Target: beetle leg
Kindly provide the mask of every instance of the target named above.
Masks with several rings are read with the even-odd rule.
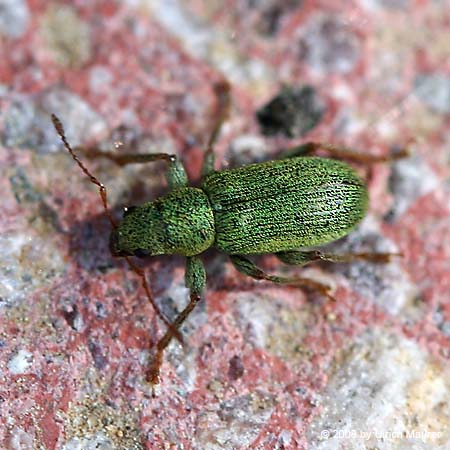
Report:
[[[407,148],[403,148],[389,155],[372,155],[359,152],[349,148],[336,146],[327,143],[313,142],[309,142],[289,149],[282,156],[287,158],[294,157],[314,155],[320,150],[322,150],[334,158],[348,160],[356,163],[365,164],[371,164],[383,162],[394,161],[409,156],[409,151]]]
[[[171,341],[176,336],[173,330],[178,330],[182,324],[193,310],[201,298],[201,295],[206,285],[206,274],[204,266],[201,260],[197,257],[188,257],[186,265],[185,280],[186,285],[190,290],[190,300],[188,304],[173,322],[171,328],[168,328],[165,334],[158,342],[156,346],[156,353],[150,366],[147,373],[147,380],[153,386],[159,383],[160,375],[160,370],[163,360],[163,355],[164,351]]]
[[[240,255],[231,255],[230,257],[231,261],[237,270],[242,273],[258,280],[265,280],[280,284],[286,284],[298,286],[311,290],[316,291],[325,296],[333,300],[335,299],[329,294],[330,287],[329,286],[308,278],[296,277],[282,277],[268,274],[254,264],[254,263],[244,256]]]
[[[358,253],[340,254],[342,255],[321,252],[317,250],[309,251],[298,251],[295,250],[291,251],[286,251],[274,254],[283,262],[292,265],[304,265],[314,261],[325,261],[342,263],[346,263],[358,260],[364,260],[376,263],[387,263],[394,257],[402,256],[402,254],[396,253]]]
[[[211,173],[214,172],[214,167],[215,157],[213,149],[215,143],[219,135],[222,126],[226,119],[228,118],[231,104],[230,89],[229,83],[225,80],[224,80],[214,85],[214,89],[217,100],[217,108],[215,121],[206,147],[201,174],[202,178]]]
[[[124,166],[128,164],[144,163],[158,161],[166,161],[168,164],[168,171],[166,177],[168,185],[171,189],[176,188],[184,187],[188,185],[188,179],[182,162],[174,154],[159,153],[147,154],[143,153],[133,154],[123,154],[99,150],[98,148],[92,147],[87,148],[77,147],[76,150],[81,151],[89,158],[104,157],[114,162],[120,166]]]

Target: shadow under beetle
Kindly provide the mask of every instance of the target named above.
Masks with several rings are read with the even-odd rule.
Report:
[[[206,284],[206,273],[199,255],[211,246],[229,255],[232,263],[238,271],[255,279],[300,286],[330,297],[329,287],[311,279],[298,277],[283,277],[267,274],[249,259],[249,255],[273,253],[285,264],[302,265],[319,260],[342,262],[363,259],[375,262],[387,262],[393,253],[363,253],[339,255],[300,249],[328,243],[346,235],[364,218],[368,204],[368,192],[365,184],[351,167],[340,161],[311,155],[320,149],[335,157],[368,164],[396,159],[406,155],[407,151],[403,150],[392,156],[371,156],[323,143],[308,143],[289,150],[284,159],[249,165],[230,170],[214,171],[213,145],[228,114],[230,103],[229,83],[221,82],[215,86],[218,103],[218,113],[205,153],[200,187],[190,187],[183,164],[173,155],[161,153],[151,154],[117,154],[89,148],[90,156],[106,157],[121,165],[162,160],[168,164],[167,180],[171,193],[143,205],[125,208],[122,222],[117,224],[108,209],[105,188],[83,165],[67,141],[62,124],[56,116],[52,114],[52,121],[66,148],[90,180],[99,187],[102,201],[112,225],[109,248],[114,256],[125,257],[132,268],[140,276],[149,300],[158,315],[169,328],[156,345],[156,352],[148,369],[147,379],[153,386],[159,383],[163,352],[174,337],[182,342],[179,328],[200,299]],[[163,254],[178,254],[186,256],[185,282],[190,291],[190,302],[172,323],[169,322],[155,304],[142,269],[131,260],[131,256],[145,257]]]

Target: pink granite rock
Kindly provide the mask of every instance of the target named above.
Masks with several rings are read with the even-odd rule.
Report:
[[[450,445],[450,298],[450,53],[448,27],[450,12],[446,1],[383,1],[345,2],[296,0],[132,1],[58,2],[5,0],[0,3],[0,143],[1,191],[0,226],[0,447],[7,449],[370,449],[448,449]],[[173,341],[166,354],[155,399],[144,379],[151,349],[165,328],[155,316],[136,277],[124,261],[112,258],[108,249],[109,224],[96,190],[62,148],[50,121],[51,112],[61,117],[72,145],[98,145],[105,150],[122,141],[121,151],[173,152],[184,160],[193,183],[199,180],[202,154],[212,123],[216,101],[212,84],[225,77],[231,82],[233,107],[216,147],[217,168],[275,157],[283,148],[309,140],[332,142],[377,155],[410,144],[411,158],[361,171],[367,180],[372,201],[368,216],[353,234],[330,247],[336,251],[390,251],[404,254],[388,264],[312,265],[304,269],[282,266],[271,256],[260,260],[267,271],[305,275],[332,285],[335,302],[294,289],[253,281],[237,273],[224,255],[211,251],[204,256],[209,280],[206,296],[183,327],[186,348]],[[265,136],[255,114],[285,87],[312,87],[324,108],[317,124],[304,136],[290,139],[282,133]],[[106,187],[114,215],[123,207],[153,198],[166,190],[161,165],[117,167],[106,160],[84,160]],[[172,319],[187,301],[182,258],[160,257],[142,263],[162,311]]]

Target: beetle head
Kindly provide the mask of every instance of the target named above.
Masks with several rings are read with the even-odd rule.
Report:
[[[127,207],[124,211],[123,221],[111,232],[109,245],[112,255],[120,257],[127,256],[133,256],[142,257],[160,254],[164,253],[164,227],[159,212],[155,207],[154,203],[150,202],[140,206]]]

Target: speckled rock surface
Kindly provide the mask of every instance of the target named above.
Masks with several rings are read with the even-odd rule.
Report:
[[[0,448],[17,450],[154,449],[410,449],[442,450],[450,448],[450,65],[449,1],[364,0],[359,2],[291,0],[169,0],[86,1],[0,0],[0,193]],[[232,83],[232,112],[216,145],[217,169],[276,157],[281,150],[308,140],[331,142],[378,155],[409,144],[412,156],[399,162],[358,169],[367,180],[371,198],[370,213],[353,234],[329,247],[335,252],[389,251],[404,254],[384,266],[359,261],[348,265],[314,264],[303,269],[283,266],[270,255],[259,261],[268,272],[305,275],[333,286],[334,301],[293,288],[253,281],[237,273],[225,256],[209,250],[204,257],[208,276],[207,294],[184,326],[185,349],[175,342],[168,349],[155,399],[144,379],[151,348],[165,329],[155,316],[136,277],[123,260],[111,258],[108,248],[109,224],[94,186],[90,184],[61,146],[50,120],[51,112],[61,117],[72,145],[96,145],[105,150],[122,141],[121,151],[173,152],[183,158],[192,181],[198,183],[202,156],[216,106],[213,84],[225,77]],[[149,200],[166,190],[161,164],[121,167],[100,159],[84,159],[95,175],[107,186],[112,212],[120,217],[121,207]],[[157,302],[171,319],[187,302],[182,258],[160,257],[139,262],[145,269]],[[283,132],[265,133],[256,114],[288,86],[298,93],[307,86],[314,91],[315,119],[303,124],[303,110]]]

